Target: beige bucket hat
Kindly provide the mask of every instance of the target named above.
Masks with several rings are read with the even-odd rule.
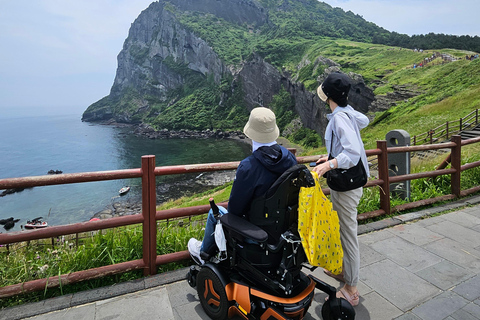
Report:
[[[243,130],[244,134],[249,138],[257,142],[262,143],[269,143],[274,141],[278,138],[279,134],[279,129],[276,123],[276,118],[274,113],[270,109],[263,107],[257,107],[252,110],[248,121]]]

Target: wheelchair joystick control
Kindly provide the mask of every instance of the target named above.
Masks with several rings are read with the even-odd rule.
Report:
[[[217,218],[218,220],[219,213],[219,209],[215,202],[213,198],[210,198],[209,201],[213,214],[216,220]]]

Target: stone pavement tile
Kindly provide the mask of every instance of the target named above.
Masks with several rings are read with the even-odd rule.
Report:
[[[466,299],[470,301],[473,301],[480,298],[480,275],[477,275],[472,278],[457,286],[453,289],[454,292],[460,295]]]
[[[470,303],[466,305],[462,310],[471,315],[475,317],[474,319],[480,319],[480,306],[476,304],[472,303]]]
[[[174,318],[173,311],[168,298],[167,289],[164,287],[158,287],[160,288],[144,290],[96,302],[96,315],[95,319],[152,319],[173,320]]]
[[[321,314],[321,310],[325,301],[326,294],[319,290],[316,290],[315,293],[312,303],[308,310],[306,316],[305,314],[304,320],[313,320],[322,319]]]
[[[474,275],[472,272],[449,261],[444,261],[422,270],[415,273],[420,277],[443,290],[447,290],[457,285],[470,278]]]
[[[394,237],[394,235],[390,233],[385,230],[379,230],[381,231],[377,231],[366,234],[363,234],[359,236],[358,237],[359,242],[364,243],[362,244],[370,245],[379,241]]]
[[[401,315],[403,312],[391,303],[376,292],[372,292],[361,296],[359,305],[355,307],[356,316],[355,319],[383,320],[388,319],[393,319]]]
[[[408,312],[404,314],[399,317],[398,317],[393,320],[421,320],[420,318],[410,312]]]
[[[180,281],[173,283],[166,286],[170,303],[174,307],[180,307],[187,304],[194,302],[200,305],[200,301],[198,298],[197,292],[195,288],[193,288],[189,285],[187,281]]]
[[[386,256],[373,249],[369,246],[363,243],[364,242],[359,242],[360,252],[360,267],[363,267],[370,264],[386,259]]]
[[[473,206],[475,207],[468,207],[461,210],[475,217],[480,218],[480,211],[478,206]]]
[[[433,214],[422,211],[418,211],[420,212],[413,212],[404,214],[397,216],[395,216],[395,220],[396,219],[405,223],[405,222],[414,221],[422,218],[429,214]]]
[[[479,320],[480,318],[480,306],[478,306],[472,303],[469,303],[463,308],[457,311],[451,315],[452,318],[456,320]]]
[[[436,287],[391,261],[387,259],[365,267],[360,269],[360,280],[398,308],[405,312],[439,294],[440,290]]]
[[[409,271],[414,273],[434,265],[442,261],[440,257],[431,253],[426,250],[407,241],[399,237],[394,237],[376,243],[371,245],[371,248],[386,256],[399,265],[406,268]]]
[[[421,227],[427,227],[445,221],[445,220],[441,214],[440,216],[432,217],[428,217],[428,219],[424,219],[414,222]]]
[[[457,211],[446,214],[443,216],[446,220],[451,221],[464,227],[469,228],[476,227],[474,226],[480,225],[480,217],[477,217],[473,215],[469,214],[464,210],[460,210],[462,211]]]
[[[79,306],[56,311],[36,316],[31,319],[38,320],[62,320],[66,319],[85,320],[95,320],[95,309],[96,311],[95,303],[90,303],[83,305]]]
[[[334,287],[338,290],[344,286],[344,283],[337,280],[327,275],[323,272],[323,268],[319,267],[312,272],[304,268],[303,270],[307,275],[311,274],[320,280]],[[357,288],[361,295],[366,294],[373,290],[361,281],[357,282]],[[323,305],[323,300],[328,295],[322,291],[316,288],[315,299],[319,297],[317,301],[320,301]]]
[[[193,302],[179,306],[174,307],[173,309],[175,320],[211,320],[208,316],[204,311],[199,301],[197,302]]]
[[[448,221],[446,221],[427,227],[431,231],[444,235],[444,236],[474,248],[480,245],[480,233],[476,231]]]
[[[444,236],[437,233],[431,231],[420,226],[415,223],[407,223],[409,224],[404,224],[393,227],[388,229],[388,231],[395,235],[404,239],[416,245],[421,246],[434,241],[444,238]]]
[[[464,307],[468,304],[467,300],[455,293],[450,291],[447,291],[420,305],[411,311],[422,319],[426,320],[439,319],[443,319],[451,315]]]
[[[445,238],[429,244],[423,247],[424,249],[429,251],[441,257],[465,268],[475,273],[480,273],[480,252],[470,247],[463,244],[447,238]]]

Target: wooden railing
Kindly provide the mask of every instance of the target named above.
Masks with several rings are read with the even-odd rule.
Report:
[[[430,130],[424,133],[417,135],[413,136],[413,145],[417,145],[430,144],[442,142],[449,140],[452,136],[460,133],[465,130],[473,128],[479,124],[479,113],[478,108],[464,117],[453,121],[449,121]]]
[[[209,209],[209,204],[198,206],[156,211],[156,176],[227,170],[235,170],[240,162],[232,162],[155,167],[155,156],[142,156],[142,168],[136,169],[32,177],[4,179],[0,179],[0,189],[22,188],[131,178],[142,178],[142,213],[96,221],[92,221],[59,226],[53,226],[43,229],[0,234],[0,244],[5,245],[27,241],[47,238],[137,224],[142,224],[143,234],[143,255],[141,259],[61,275],[7,286],[0,288],[0,298],[41,290],[86,280],[93,279],[143,268],[144,275],[152,275],[156,273],[157,266],[189,259],[188,250],[161,255],[156,255],[157,221],[205,214]],[[480,161],[461,165],[461,146],[480,142],[480,138],[462,141],[459,135],[453,137],[451,142],[432,145],[387,148],[386,141],[377,141],[377,149],[366,150],[367,156],[378,156],[378,179],[370,180],[365,187],[379,186],[381,190],[380,195],[380,209],[358,215],[358,220],[363,220],[421,206],[464,196],[480,191],[480,185],[463,191],[460,186],[460,176],[462,171],[480,166]],[[388,176],[388,153],[397,153],[439,149],[442,148],[451,148],[451,168],[392,177]],[[451,175],[451,194],[435,198],[408,203],[392,208],[390,204],[389,183],[439,176],[440,175]],[[318,160],[319,156],[296,157],[299,163],[307,163]],[[329,194],[329,189],[324,189],[324,193]],[[220,205],[228,206],[227,202]]]

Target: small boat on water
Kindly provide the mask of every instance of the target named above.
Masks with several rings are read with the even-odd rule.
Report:
[[[125,186],[123,187],[119,190],[119,194],[122,195],[126,194],[130,189],[130,187],[129,186]]]
[[[28,220],[24,227],[26,229],[33,229],[44,228],[48,226],[48,223],[45,221],[41,221],[42,217],[40,217],[32,220]]]

